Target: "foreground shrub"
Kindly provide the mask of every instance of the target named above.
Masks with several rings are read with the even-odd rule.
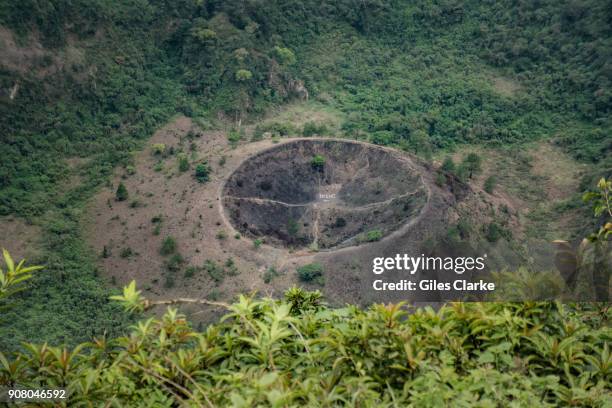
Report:
[[[38,388],[68,387],[66,406],[139,406],[238,407],[269,406],[452,407],[561,406],[605,407],[611,404],[609,343],[612,333],[609,308],[594,305],[569,307],[556,303],[454,303],[438,309],[420,308],[408,314],[401,305],[375,305],[364,310],[354,306],[332,309],[322,304],[320,293],[293,288],[286,292],[284,301],[241,296],[237,303],[229,305],[214,301],[182,300],[226,309],[226,316],[202,332],[194,331],[185,318],[174,309],[170,309],[159,319],[155,318],[139,323],[128,336],[117,339],[100,338],[71,350],[43,345],[27,345],[20,354],[0,355],[0,381],[5,385]],[[146,301],[132,284],[117,298],[133,310],[177,301]]]
[[[258,124],[255,129],[253,136],[253,140],[261,140],[265,133],[269,133],[273,137],[283,137],[288,136],[296,131],[295,127],[291,123],[287,122],[270,122],[268,123]]]
[[[5,268],[4,269],[0,267],[0,310],[4,310],[5,305],[4,303],[8,298],[16,293],[21,291],[25,288],[24,283],[30,279],[31,279],[33,272],[40,270],[43,266],[25,266],[25,260],[15,263],[13,259],[7,250],[2,249],[2,256]],[[2,383],[0,377],[0,385]]]

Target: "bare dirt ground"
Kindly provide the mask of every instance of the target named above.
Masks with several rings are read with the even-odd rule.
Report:
[[[12,31],[6,27],[0,26],[0,65],[7,69],[25,74],[31,74],[39,78],[51,75],[72,65],[84,63],[85,47],[88,42],[69,36],[67,39],[67,45],[64,49],[58,50],[54,50],[46,49],[41,43],[40,38],[38,33],[34,32],[25,39],[18,39]]]
[[[566,154],[558,147],[546,142],[542,142],[537,144],[530,154],[533,159],[533,166],[532,170],[535,175],[545,178],[548,182],[544,184],[544,186],[547,198],[551,200],[561,200],[569,198],[578,191],[580,177],[587,171],[587,165],[576,161]]]
[[[133,170],[119,169],[111,188],[105,188],[90,204],[87,219],[90,220],[87,235],[96,252],[102,254],[106,245],[107,257],[100,256],[100,262],[107,277],[120,287],[134,278],[149,297],[161,297],[188,296],[214,298],[227,298],[236,293],[255,291],[273,294],[274,287],[263,283],[262,275],[269,267],[277,264],[281,255],[279,250],[264,245],[256,250],[252,241],[236,235],[220,210],[219,196],[223,181],[247,156],[274,144],[269,140],[242,145],[235,149],[230,146],[225,132],[201,132],[187,117],[179,117],[157,132],[149,141],[150,145],[160,143],[175,149],[176,153],[160,160],[149,147],[135,156]],[[183,256],[185,262],[175,274],[174,284],[171,288],[165,283],[168,272],[165,264],[169,257],[160,255],[161,242],[167,237],[173,237],[177,244],[177,252]],[[223,268],[230,259],[239,273],[236,277],[225,271],[222,282],[215,282],[205,270],[199,270],[190,277],[184,277],[188,266],[200,267],[210,260]],[[212,169],[210,181],[201,185],[194,177],[194,166],[206,160]],[[115,191],[120,180],[125,184],[129,193],[129,199],[121,202],[115,200]],[[183,173],[179,172],[177,156],[181,151],[189,157],[191,168]],[[151,221],[156,217],[161,218],[158,236],[154,233],[158,224]],[[293,277],[281,275],[277,280],[286,280],[288,285]],[[198,136],[189,141],[187,135],[194,131]]]
[[[266,117],[260,122],[265,125],[271,122],[286,122],[291,124],[297,128],[302,128],[306,122],[314,122],[318,124],[324,124],[329,129],[330,133],[337,133],[340,128],[342,113],[331,108],[327,105],[316,102],[312,102],[305,103],[300,101],[291,103],[278,108],[267,113]]]
[[[0,248],[8,250],[14,260],[18,261],[22,259],[30,260],[35,259],[38,254],[39,240],[41,235],[39,226],[33,225],[29,225],[20,219],[9,216],[7,217],[0,217]]]

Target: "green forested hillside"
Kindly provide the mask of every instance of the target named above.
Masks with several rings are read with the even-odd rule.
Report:
[[[409,149],[423,156],[467,143],[497,146],[549,138],[591,167],[584,184],[610,172],[612,87],[611,44],[612,8],[608,2],[593,1],[487,2],[371,0],[309,1],[257,1],[31,0],[19,2],[0,1],[0,25],[14,36],[26,63],[5,49],[0,74],[0,215],[16,215],[42,227],[40,259],[32,260],[47,266],[3,319],[1,347],[14,347],[23,340],[73,344],[104,332],[116,334],[125,328],[127,318],[107,300],[108,290],[97,276],[95,257],[82,241],[82,214],[86,200],[109,179],[115,166],[126,165],[155,129],[179,112],[213,129],[222,123],[236,126],[262,115],[268,108],[298,97],[302,82],[312,98],[346,113],[342,129],[346,136]],[[82,163],[76,185],[67,176],[75,159]],[[44,52],[33,52],[33,42],[39,42]]]

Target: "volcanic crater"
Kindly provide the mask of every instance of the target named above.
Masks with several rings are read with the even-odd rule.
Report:
[[[227,179],[222,189],[222,200],[226,214],[235,229],[252,238],[258,238],[273,246],[327,250],[353,245],[365,241],[377,240],[409,223],[419,215],[429,199],[429,192],[417,165],[408,157],[386,148],[359,142],[339,140],[306,140],[288,142],[265,150],[247,159]]]

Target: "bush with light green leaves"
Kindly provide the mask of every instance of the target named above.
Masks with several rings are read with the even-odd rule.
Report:
[[[71,350],[45,345],[26,345],[21,353],[0,356],[0,384],[11,387],[17,385],[30,388],[67,387],[69,399],[62,406],[75,406],[296,407],[300,406],[423,407],[453,406],[457,407],[564,406],[604,407],[612,404],[611,388],[612,362],[609,345],[612,335],[609,306],[596,304],[571,307],[551,302],[513,303],[453,303],[436,310],[430,308],[408,309],[403,305],[374,305],[366,309],[350,306],[333,310],[322,303],[320,293],[290,288],[282,300],[242,296],[233,304],[194,299],[155,301],[144,299],[132,281],[121,296],[115,296],[129,311],[138,313],[156,306],[178,303],[198,303],[225,309],[226,315],[200,333],[194,330],[182,314],[171,308],[160,318],[149,318],[137,324],[127,336],[116,339],[96,338]]]

